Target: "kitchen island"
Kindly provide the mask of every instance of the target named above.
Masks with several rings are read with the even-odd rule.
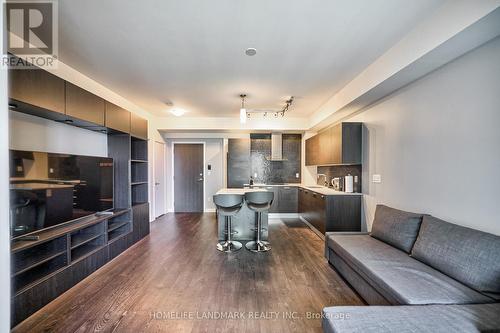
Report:
[[[243,206],[236,216],[232,217],[232,230],[237,232],[232,237],[233,240],[246,241],[254,240],[256,236],[255,228],[256,222],[256,213],[248,208],[245,202]],[[216,194],[238,194],[243,195],[248,192],[261,191],[266,191],[266,189],[254,189],[224,188],[219,190]],[[262,225],[261,240],[268,240],[268,212],[263,212],[261,221]],[[217,215],[218,227],[218,239],[221,241],[226,239],[225,232],[225,220],[223,216]]]

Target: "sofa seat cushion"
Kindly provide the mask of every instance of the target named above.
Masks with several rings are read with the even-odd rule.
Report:
[[[440,220],[431,216],[424,216],[419,235],[410,255],[423,262],[470,287],[494,298],[500,301],[500,236],[460,226]]]
[[[468,287],[425,264],[409,256],[404,252],[366,235],[338,235],[326,233],[327,245],[358,273],[365,280],[388,300],[390,304],[414,305],[429,304],[453,304],[490,303],[494,300]]]
[[[377,332],[401,333],[434,332],[438,333],[459,332],[491,332],[500,330],[500,303],[493,304],[455,305],[396,306],[350,306],[328,307],[323,309],[323,331],[327,333],[361,332],[366,333]]]
[[[410,252],[416,240],[422,220],[423,215],[404,211],[396,209],[383,205],[377,205],[371,235],[376,238],[395,247],[408,253]]]

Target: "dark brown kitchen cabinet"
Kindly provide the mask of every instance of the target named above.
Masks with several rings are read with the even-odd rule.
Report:
[[[313,192],[308,193],[308,204],[309,212],[308,216],[309,218],[308,222],[312,224],[315,228],[321,232],[322,234],[326,232],[326,218],[327,220],[326,211],[326,196]]]
[[[227,168],[227,188],[243,188],[244,184],[249,184],[251,174],[250,161],[250,139],[246,138],[242,138],[240,139],[228,139]]]
[[[300,216],[307,221],[317,230],[322,234],[332,231],[361,231],[361,196],[355,195],[331,195],[327,196],[302,188],[298,188],[298,204]]]
[[[98,125],[104,126],[105,122],[105,100],[79,87],[68,82],[65,83],[66,94],[66,115]]]
[[[316,164],[324,164],[325,162],[333,160],[333,150],[329,147],[332,147],[332,137],[330,129],[322,132],[317,135],[318,139],[316,140],[318,147],[315,149],[318,151],[317,156]]]
[[[306,164],[307,166],[314,165],[318,165],[320,160],[319,159],[319,137],[320,136],[316,135],[306,140],[305,148],[306,150]]]
[[[273,201],[269,210],[269,213],[280,213],[279,206],[279,188],[275,186],[266,186],[265,189],[269,192],[273,192],[274,196],[274,197]]]
[[[362,164],[362,123],[350,122],[345,122],[336,125],[306,140],[306,166],[317,165],[330,165],[353,164]]]
[[[279,213],[297,213],[298,209],[298,188],[294,186],[282,186],[278,188],[278,209]]]
[[[14,100],[65,115],[65,81],[54,75],[42,69],[12,69],[8,71],[9,79],[9,98]]]
[[[130,134],[135,137],[146,140],[148,139],[148,121],[145,119],[133,113],[130,113]]]
[[[105,126],[114,130],[125,133],[130,133],[131,125],[131,113],[128,111],[110,102],[106,101],[105,104]]]

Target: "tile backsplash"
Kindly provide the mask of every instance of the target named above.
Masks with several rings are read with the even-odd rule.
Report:
[[[300,183],[301,157],[301,142],[302,138],[301,134],[283,134],[283,161],[270,161],[271,151],[271,134],[251,134],[251,173],[255,183],[277,184],[282,183]],[[295,177],[298,172],[299,178]]]
[[[331,187],[331,179],[338,177],[344,177],[349,174],[358,179],[357,183],[354,181],[354,192],[362,192],[361,184],[362,184],[361,180],[362,169],[362,165],[338,165],[334,166],[317,166],[317,173],[326,175]],[[317,181],[319,185],[323,185],[323,177],[319,177]]]

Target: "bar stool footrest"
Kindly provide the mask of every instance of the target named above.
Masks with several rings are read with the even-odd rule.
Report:
[[[217,250],[227,253],[235,252],[241,249],[242,248],[242,244],[240,242],[236,241],[222,241],[217,244]]]
[[[269,242],[263,241],[258,242],[254,241],[250,241],[245,245],[248,250],[252,252],[266,252],[271,250],[271,246],[270,246]]]

